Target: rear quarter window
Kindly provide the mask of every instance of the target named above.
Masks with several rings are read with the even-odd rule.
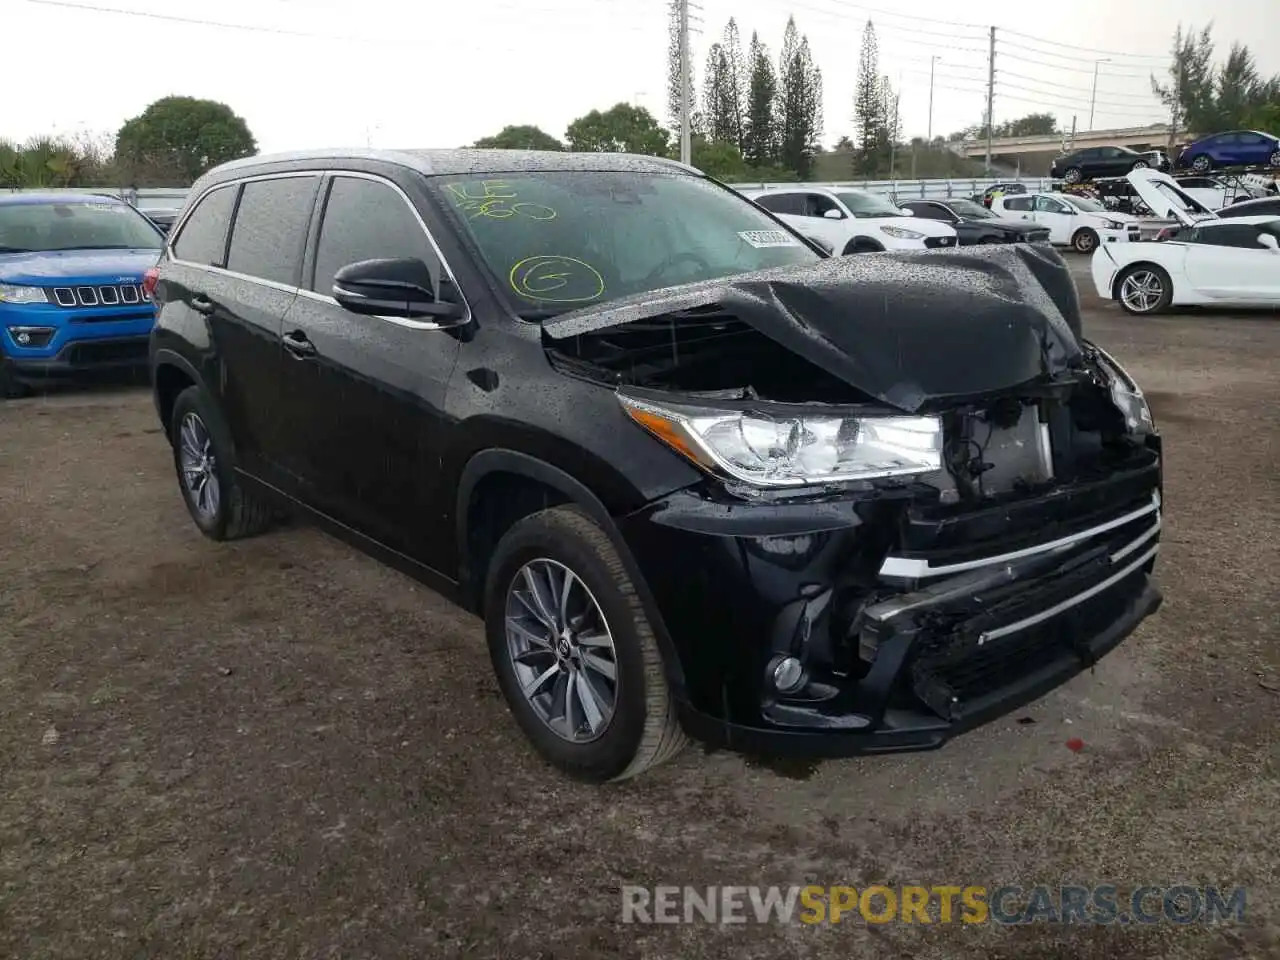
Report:
[[[200,199],[182,227],[172,246],[173,255],[179,259],[203,265],[222,266],[224,261],[226,239],[237,191],[236,185],[226,185],[213,190]]]

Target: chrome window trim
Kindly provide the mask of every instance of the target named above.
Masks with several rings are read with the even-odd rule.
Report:
[[[368,180],[386,185],[398,194],[413,215],[440,263],[442,271],[462,298],[464,317],[447,324],[381,315],[368,315],[372,319],[381,320],[405,328],[430,331],[446,329],[471,323],[473,311],[438,243],[410,198],[398,184],[383,175],[340,168],[312,169],[245,176],[211,185],[200,194],[170,231],[172,238],[167,245],[170,261],[191,268],[211,271],[232,279],[247,281],[341,308],[335,298],[306,289],[300,285],[292,286],[241,273],[222,267],[188,261],[176,256],[173,246],[180,238],[181,230],[200,203],[215,190],[239,186],[247,182],[294,177],[348,177]],[[321,229],[326,210],[322,208]],[[233,235],[234,218],[229,227]],[[316,244],[318,249],[319,233],[317,229]]]
[[[1007,562],[1038,554],[1064,549],[1075,544],[1124,525],[1143,516],[1155,512],[1159,520],[1160,498],[1158,493],[1153,493],[1149,503],[1126,514],[1088,529],[1064,537],[1012,552],[944,566],[931,566],[926,559],[890,556],[884,559],[879,576],[914,579],[942,576]]]

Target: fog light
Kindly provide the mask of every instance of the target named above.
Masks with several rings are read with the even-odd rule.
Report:
[[[23,347],[41,347],[46,345],[50,340],[54,332],[54,328],[48,327],[24,326],[10,326],[8,329],[11,337],[16,344]]]
[[[785,656],[776,659],[772,662],[770,673],[773,685],[777,691],[782,694],[794,693],[804,682],[804,670],[801,661],[795,657]]]

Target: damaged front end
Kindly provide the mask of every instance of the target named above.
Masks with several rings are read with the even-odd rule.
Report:
[[[968,251],[842,258],[811,267],[676,289],[667,295],[571,313],[543,325],[548,356],[563,373],[613,387],[630,420],[703,471],[706,479],[618,520],[682,661],[686,726],[702,738],[740,748],[828,754],[926,748],[1040,695],[1096,661],[1158,607],[1161,598],[1151,579],[1161,523],[1161,445],[1140,389],[1110,356],[1081,338],[1075,288],[1058,254],[1019,246]]]

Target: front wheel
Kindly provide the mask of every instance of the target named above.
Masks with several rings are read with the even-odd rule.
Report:
[[[1197,155],[1192,161],[1191,165],[1193,170],[1199,173],[1203,173],[1208,171],[1213,163],[1207,155]]]
[[[1145,315],[1159,313],[1168,307],[1172,298],[1172,286],[1170,278],[1165,270],[1152,264],[1139,264],[1126,269],[1117,280],[1117,297],[1123,309],[1130,314]]]
[[[842,252],[842,255],[847,255],[865,253],[883,252],[883,248],[864,238],[855,238],[847,243]]]
[[[544,509],[516,523],[501,539],[491,560],[485,588],[484,614],[489,652],[501,691],[520,728],[544,759],[568,775],[591,783],[627,779],[675,756],[686,742],[667,683],[662,657],[643,604],[610,538],[599,525],[575,506]]]
[[[1269,159],[1269,165],[1273,167],[1280,167],[1280,150],[1278,150],[1272,154]]]
[[[1081,254],[1090,254],[1097,248],[1099,240],[1097,233],[1090,228],[1082,228],[1076,232],[1072,239],[1071,245],[1075,251]]]
[[[1142,160],[1138,160],[1132,165],[1131,170],[1145,169],[1149,166],[1147,162]]]

